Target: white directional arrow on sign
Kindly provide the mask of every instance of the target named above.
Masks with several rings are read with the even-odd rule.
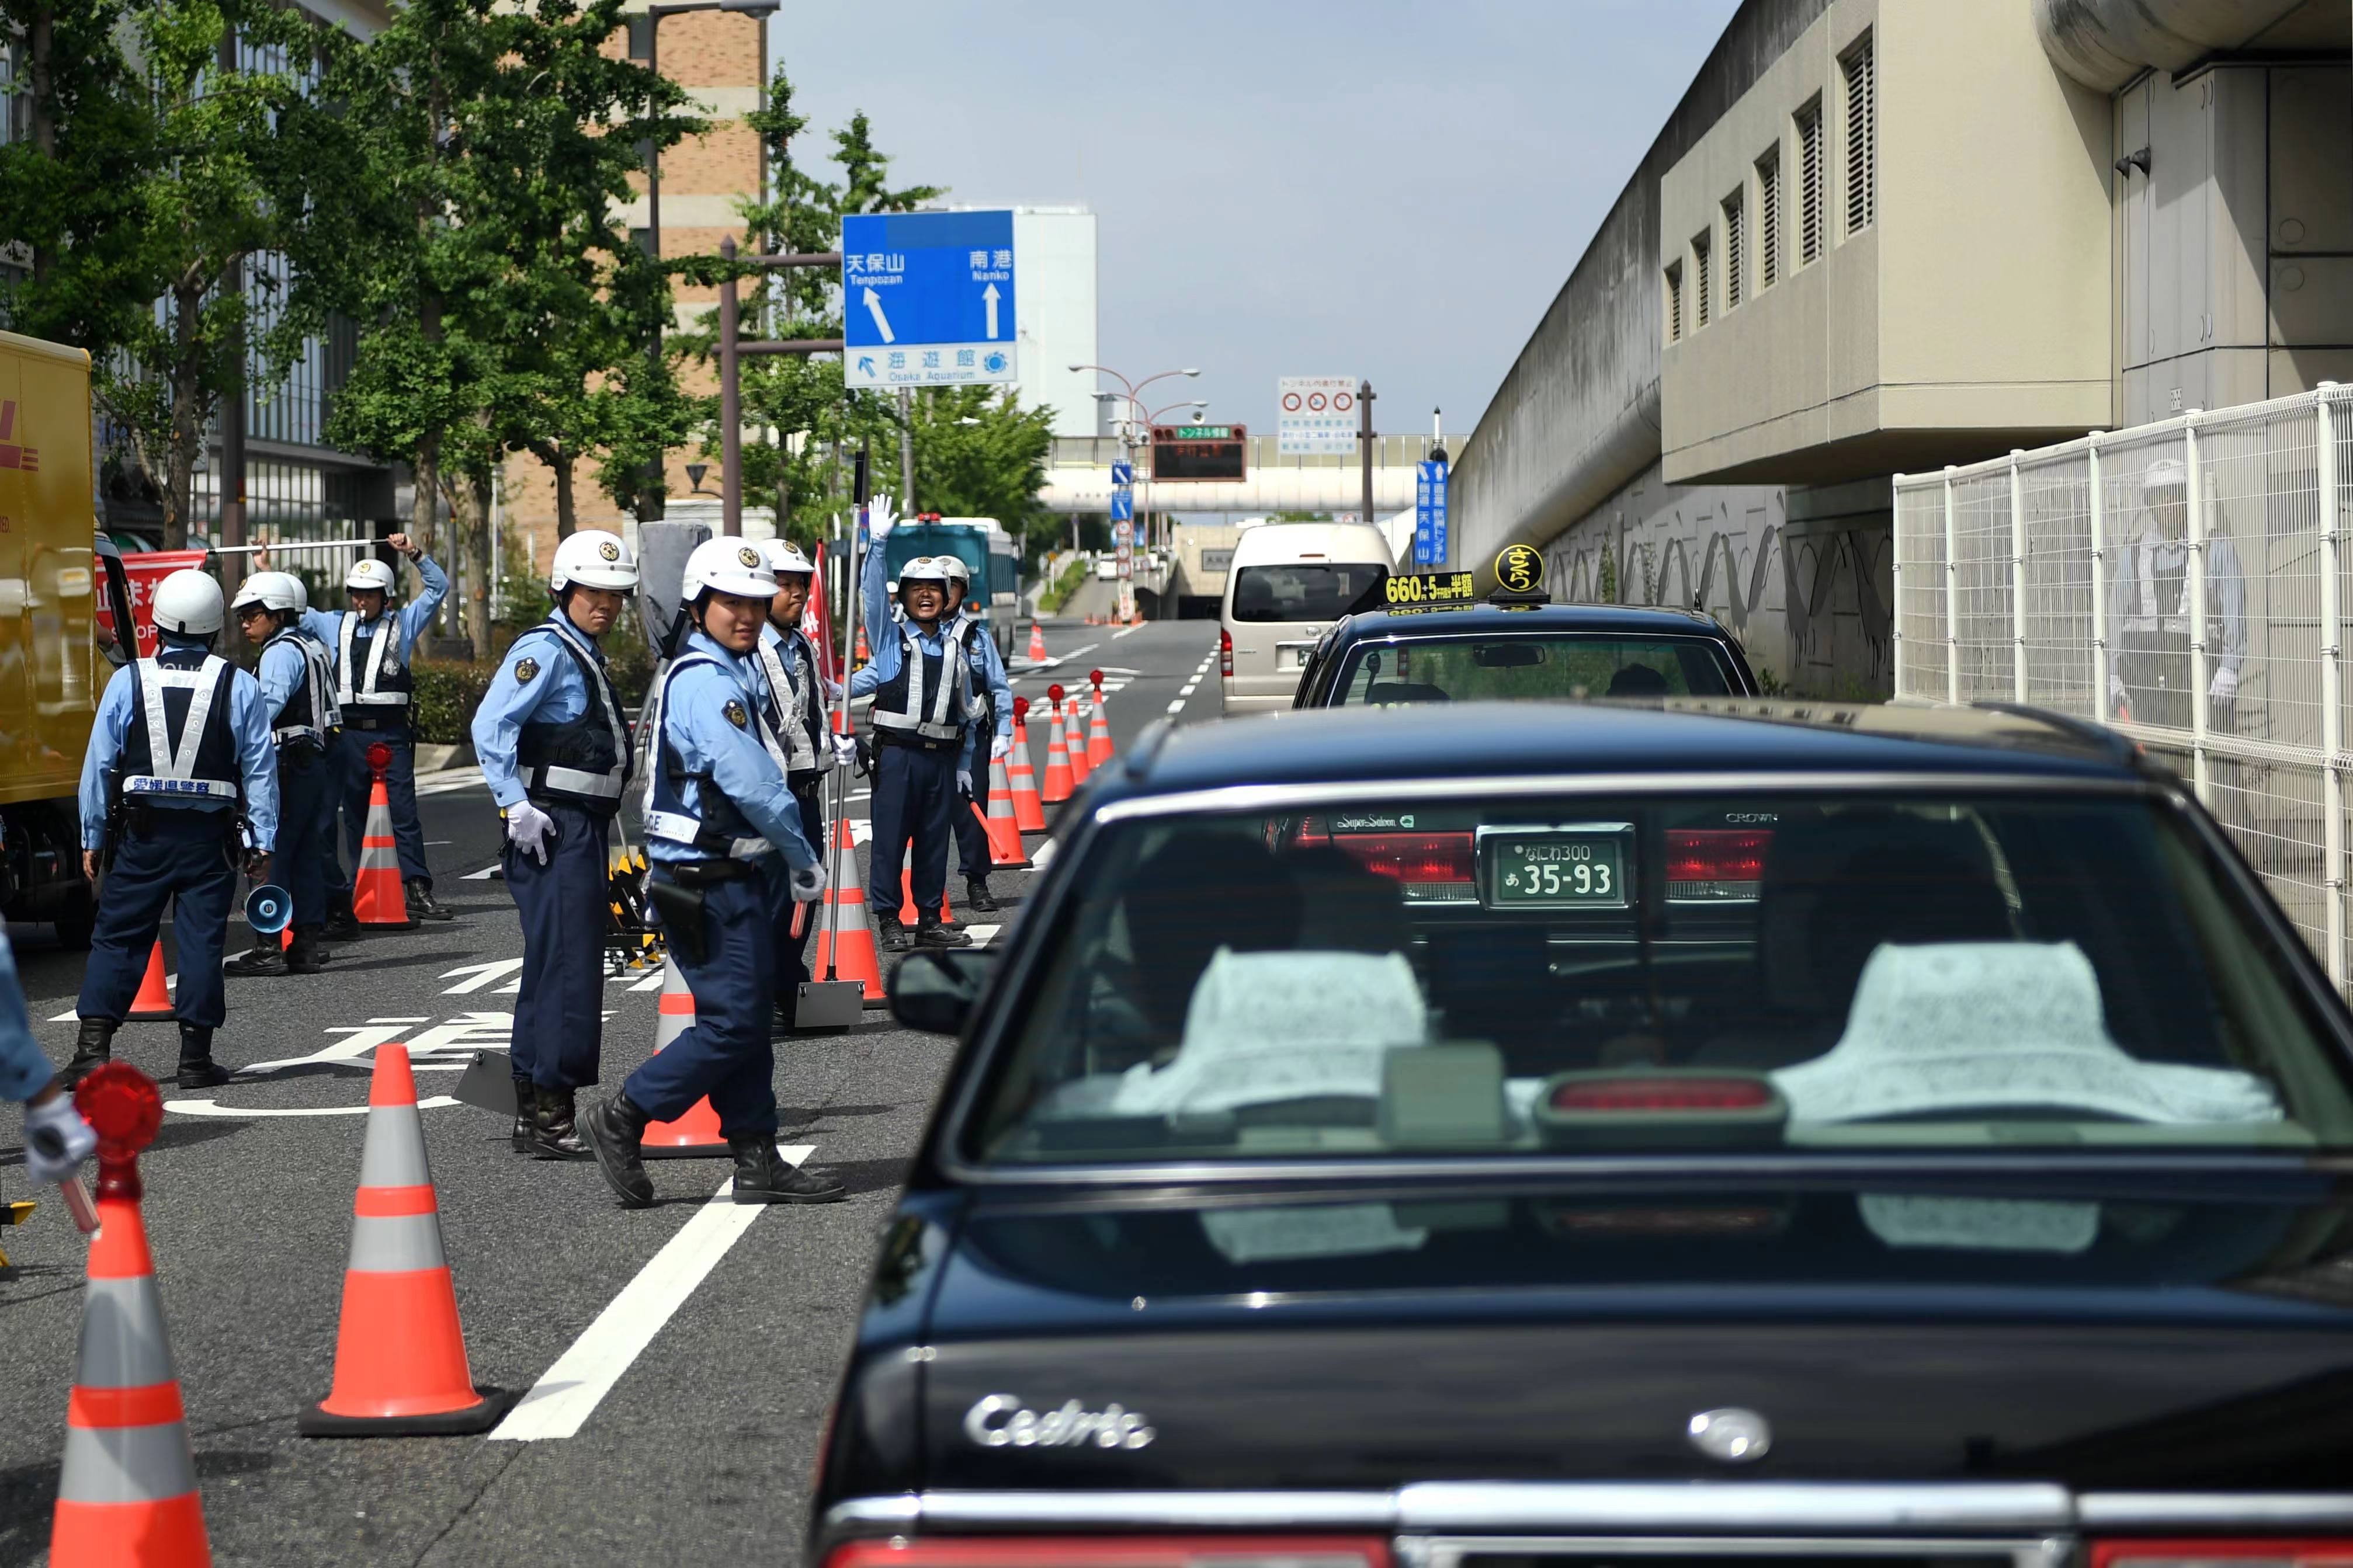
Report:
[[[881,299],[871,287],[862,289],[862,302],[873,319],[877,329],[885,343],[895,343],[895,336],[882,309]]]
[[[986,305],[986,338],[994,341],[998,337],[998,304],[1001,295],[992,281],[984,290],[983,298]]]

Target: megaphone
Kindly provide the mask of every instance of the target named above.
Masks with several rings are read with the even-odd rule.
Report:
[[[259,933],[264,935],[276,934],[284,930],[291,919],[291,899],[288,890],[274,885],[265,885],[252,890],[246,900],[245,910],[249,925]]]

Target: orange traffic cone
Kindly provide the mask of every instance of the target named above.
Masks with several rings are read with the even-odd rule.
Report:
[[[1074,785],[1083,784],[1092,772],[1081,715],[1079,699],[1073,694],[1063,712],[1063,739]]]
[[[729,1152],[716,1112],[706,1096],[674,1121],[649,1123],[640,1148],[645,1158],[691,1158],[725,1156]],[[665,955],[655,1046],[657,1055],[695,1025],[696,1012],[693,994],[673,960]]]
[[[159,937],[153,946],[150,961],[138,993],[125,1018],[131,1021],[165,1021],[175,1017],[174,999],[167,984],[164,954]]]
[[[1029,643],[1026,657],[1030,662],[1042,662],[1049,657],[1042,633],[1042,626],[1033,619],[1031,634]]]
[[[1041,833],[1047,830],[1026,728],[1027,698],[1016,700],[1012,752],[1008,773],[1013,810],[1018,827],[1024,833]]]
[[[861,667],[871,661],[865,628],[861,626],[858,630],[853,657],[853,661],[856,666]]]
[[[398,865],[383,765],[375,754],[381,750],[388,762],[389,751],[379,744],[370,747],[369,760],[375,774],[354,880],[353,909],[356,921],[361,925],[408,929],[412,927]]]
[[[879,971],[879,955],[866,913],[865,885],[860,874],[849,821],[845,816],[838,822],[838,835],[824,902],[835,910],[833,917],[819,926],[811,972],[815,977],[863,982],[863,1004],[876,1007],[888,1004]]]
[[[487,1431],[512,1402],[512,1395],[472,1384],[448,1264],[445,1254],[407,1047],[393,1042],[376,1048],[331,1393],[325,1401],[299,1416],[298,1432],[311,1436],[456,1436]]]
[[[976,816],[980,816],[989,847],[991,868],[1026,868],[1031,864],[1021,843],[1021,836],[1011,802],[1011,787],[1006,763],[1001,759],[992,759],[990,765],[990,787],[988,804],[984,815],[977,801],[971,805]]]
[[[914,900],[912,886],[912,847],[902,864],[902,901],[898,917],[903,928],[918,925],[920,913]],[[944,879],[942,902],[938,917],[944,921],[951,921],[953,918],[946,885]]]
[[[49,1562],[58,1568],[110,1568],[149,1563],[206,1568],[212,1560],[143,1220],[135,1156],[161,1123],[162,1098],[153,1082],[127,1063],[109,1063],[86,1075],[75,1090],[75,1102],[100,1137],[99,1232],[90,1240],[83,1320],[52,1525]]]
[[[1113,746],[1107,724],[1107,710],[1101,683],[1101,672],[1097,670],[1094,674],[1093,693],[1086,750],[1090,772],[1109,763],[1114,754]]]
[[[1060,712],[1061,689],[1058,686],[1050,689],[1050,696],[1054,705],[1046,722],[1049,740],[1046,767],[1040,795],[1042,805],[1056,805],[1067,801],[1075,792],[1071,766]]]

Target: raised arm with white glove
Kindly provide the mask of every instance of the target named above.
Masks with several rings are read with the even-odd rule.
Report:
[[[867,521],[868,534],[871,542],[878,544],[886,540],[899,519],[894,508],[894,498],[888,493],[873,495],[868,505]]]
[[[537,864],[545,865],[549,862],[550,850],[556,835],[556,825],[550,816],[528,800],[508,807],[505,812],[507,837],[518,851],[529,855]]]

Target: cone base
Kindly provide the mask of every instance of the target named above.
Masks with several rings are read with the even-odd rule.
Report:
[[[413,1415],[356,1416],[330,1414],[322,1405],[310,1407],[297,1420],[298,1434],[311,1437],[374,1437],[472,1436],[488,1430],[498,1423],[521,1397],[522,1391],[477,1385],[478,1403],[451,1411]]]
[[[107,1504],[58,1501],[53,1506],[50,1562],[59,1564],[136,1564],[144,1568],[207,1568],[212,1560],[198,1494],[193,1492],[153,1502]]]
[[[176,1011],[169,1006],[160,1009],[143,1009],[134,1008],[126,1012],[124,1022],[169,1022],[176,1019]]]

